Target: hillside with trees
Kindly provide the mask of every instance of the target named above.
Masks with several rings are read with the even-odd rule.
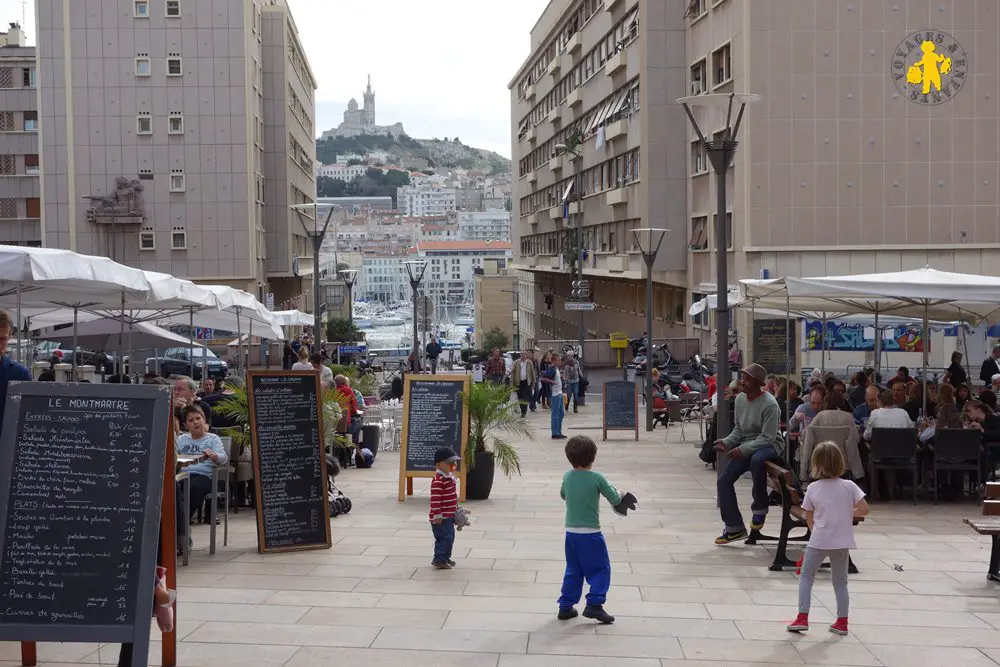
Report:
[[[324,164],[335,164],[339,156],[356,155],[368,155],[374,151],[386,152],[389,156],[389,164],[409,168],[414,171],[427,168],[441,170],[459,168],[471,170],[481,170],[489,174],[510,172],[510,160],[494,152],[465,145],[458,137],[433,138],[429,140],[415,139],[404,134],[397,138],[386,135],[367,135],[321,139],[317,141],[317,160]]]

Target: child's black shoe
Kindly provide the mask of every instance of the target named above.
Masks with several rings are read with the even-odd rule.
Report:
[[[574,607],[569,607],[567,608],[560,608],[557,616],[558,620],[569,620],[574,618],[579,615],[577,611]]]
[[[602,605],[587,605],[582,614],[584,618],[589,618],[603,624],[611,624],[615,621],[615,617],[607,613],[604,609]]]

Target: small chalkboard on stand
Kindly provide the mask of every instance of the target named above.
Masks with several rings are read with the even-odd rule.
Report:
[[[147,665],[166,453],[171,425],[170,387],[90,384],[12,383],[8,389],[0,446],[0,640],[22,640],[22,663],[34,664],[34,641],[133,644],[132,667]]]
[[[322,395],[319,374],[313,371],[249,371],[247,382],[253,464],[256,483],[256,509],[258,533],[258,549],[260,553],[330,548],[332,544],[323,427]]]
[[[638,386],[636,382],[620,381],[610,381],[603,384],[603,403],[602,418],[603,440],[607,440],[607,431],[634,431],[634,437],[637,442],[639,435],[638,404]]]
[[[435,473],[434,453],[439,447],[452,447],[462,459],[459,470],[461,500],[465,500],[467,465],[464,456],[469,433],[469,415],[468,408],[462,398],[472,388],[470,375],[457,374],[415,375],[407,374],[404,379],[403,412],[403,425],[401,441],[399,489],[399,501],[405,501],[405,496],[413,494],[413,477],[433,477]]]

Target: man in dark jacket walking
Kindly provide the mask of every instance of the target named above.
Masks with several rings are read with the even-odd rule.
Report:
[[[436,374],[438,359],[442,351],[442,349],[434,334],[431,334],[430,339],[425,348],[425,354],[429,362],[431,374]]]

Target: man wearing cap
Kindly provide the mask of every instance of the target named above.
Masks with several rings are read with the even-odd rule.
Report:
[[[779,407],[773,395],[763,391],[766,381],[767,372],[761,365],[754,363],[739,371],[741,393],[737,395],[735,403],[735,418],[732,432],[726,438],[715,441],[715,450],[725,452],[727,462],[716,484],[721,516],[725,526],[722,534],[715,543],[721,545],[747,538],[747,533],[736,495],[735,483],[748,470],[752,472],[753,494],[751,529],[758,530],[763,527],[768,507],[768,489],[765,463],[781,455],[778,432],[780,419]]]

